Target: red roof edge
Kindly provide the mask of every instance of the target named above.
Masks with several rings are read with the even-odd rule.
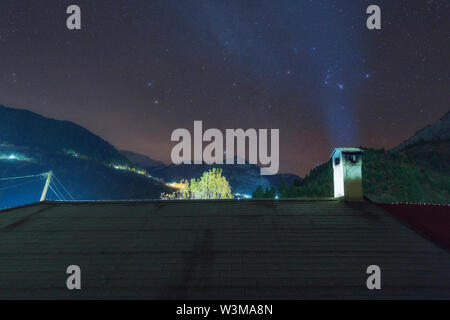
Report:
[[[421,204],[407,203],[377,203],[377,205],[381,207],[392,215],[434,242],[450,251],[450,205]]]

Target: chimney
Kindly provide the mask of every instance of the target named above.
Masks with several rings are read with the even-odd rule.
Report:
[[[362,174],[362,150],[358,148],[335,148],[331,156],[334,175],[334,198],[343,198],[344,200],[355,201],[363,201]]]

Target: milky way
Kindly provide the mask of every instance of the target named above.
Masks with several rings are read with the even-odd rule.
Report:
[[[217,1],[75,0],[21,1],[3,0],[0,11],[0,104],[31,110],[47,116],[76,122],[104,138],[120,149],[127,149],[169,162],[171,149],[170,134],[176,128],[192,128],[194,120],[202,120],[205,127],[228,128],[280,128],[280,171],[303,175],[316,165],[327,160],[334,146],[350,146],[393,147],[425,125],[437,120],[449,109],[449,1],[324,1]],[[71,4],[80,5],[82,12],[82,31],[69,31],[66,27],[66,7]],[[382,8],[382,30],[366,29],[366,7],[375,3]]]

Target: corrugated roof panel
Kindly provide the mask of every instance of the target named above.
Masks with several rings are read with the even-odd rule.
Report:
[[[450,254],[445,250],[425,239],[378,207],[368,202],[352,203],[332,201],[163,201],[132,203],[48,203],[0,212],[0,298],[127,298],[234,299],[364,298],[450,298]],[[66,289],[66,267],[72,264],[80,265],[82,272],[82,291],[75,292]],[[382,272],[382,290],[368,290],[366,286],[366,268],[373,264],[380,265]]]

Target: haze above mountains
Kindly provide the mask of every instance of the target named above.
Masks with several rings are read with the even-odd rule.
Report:
[[[236,164],[238,161],[234,161],[235,164],[212,165],[203,164],[199,165],[189,164],[175,165],[173,164],[167,165],[160,161],[151,159],[149,157],[128,151],[122,151],[120,152],[136,165],[144,168],[154,176],[169,182],[179,181],[185,179],[198,178],[206,171],[213,167],[222,169],[224,175],[231,185],[233,192],[243,194],[251,194],[258,186],[262,186],[263,188],[278,187],[283,180],[289,184],[297,180],[301,180],[301,178],[293,174],[278,174],[270,176],[264,176],[260,175],[260,166],[249,164],[246,160],[245,164]]]

